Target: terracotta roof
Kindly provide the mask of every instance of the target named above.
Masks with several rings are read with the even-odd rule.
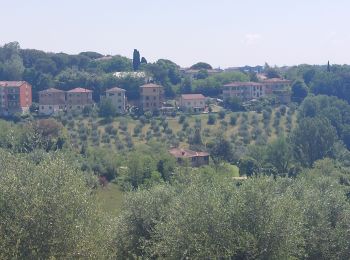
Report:
[[[174,148],[173,148],[169,150],[169,152],[170,154],[177,158],[187,158],[198,157],[202,157],[209,156],[209,153],[205,152],[201,152],[193,151],[188,149]]]
[[[185,94],[181,95],[182,99],[186,100],[201,99],[205,99],[205,97],[201,94]]]
[[[45,90],[39,91],[39,93],[64,93],[65,91],[54,88],[50,88]]]
[[[23,84],[27,82],[24,81],[0,81],[0,87],[19,87],[23,85]]]
[[[163,88],[161,87],[163,86],[159,85],[153,83],[150,83],[140,86],[140,88]]]
[[[107,91],[105,92],[118,92],[123,91],[124,92],[127,90],[118,87],[114,87],[110,89],[105,90]]]
[[[252,82],[233,82],[223,85],[226,87],[242,87],[257,86],[262,86],[263,84],[264,83]]]
[[[81,93],[88,92],[88,93],[92,92],[91,90],[83,88],[77,87],[79,88],[74,88],[74,89],[67,91],[70,93]]]

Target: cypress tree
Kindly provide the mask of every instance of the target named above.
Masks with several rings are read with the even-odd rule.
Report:
[[[140,54],[138,50],[136,49],[134,49],[133,54],[133,70],[136,71],[139,69],[140,65]]]

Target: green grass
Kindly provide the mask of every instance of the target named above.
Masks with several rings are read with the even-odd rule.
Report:
[[[101,203],[101,207],[104,211],[112,216],[118,216],[121,210],[124,195],[120,188],[117,184],[113,183],[109,183],[106,187],[100,187],[97,192],[97,200]]]

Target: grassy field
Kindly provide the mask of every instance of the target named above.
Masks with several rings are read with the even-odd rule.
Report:
[[[106,187],[100,187],[97,193],[97,198],[98,200],[101,204],[102,210],[105,210],[104,211],[112,216],[118,216],[120,212],[122,206],[124,193],[122,192],[117,184],[113,183],[109,183]]]

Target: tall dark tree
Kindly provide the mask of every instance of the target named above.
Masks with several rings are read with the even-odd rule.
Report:
[[[134,71],[137,71],[139,68],[141,63],[140,58],[140,54],[138,50],[136,49],[134,49],[133,54],[133,67]]]
[[[330,72],[330,64],[328,60],[327,67],[327,71]]]

